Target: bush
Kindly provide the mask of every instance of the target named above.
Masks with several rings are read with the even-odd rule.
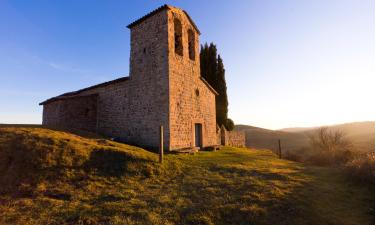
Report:
[[[375,183],[375,152],[364,154],[363,155],[356,157],[352,160],[347,163],[345,169],[346,167],[346,172],[351,176],[358,179],[362,180],[362,181]]]
[[[294,152],[288,151],[286,151],[282,157],[285,159],[297,162],[302,162],[304,161],[302,155]]]
[[[230,131],[234,130],[235,125],[234,124],[233,120],[232,120],[228,118],[226,121],[226,122],[225,126],[228,131]]]
[[[321,152],[313,154],[305,161],[314,165],[321,166],[329,166],[334,164],[333,156],[330,154],[326,152]]]
[[[345,165],[346,163],[354,158],[354,149],[352,141],[340,130],[333,130],[326,127],[322,127],[317,130],[310,138],[311,147],[312,151],[312,155],[306,160],[313,164],[321,166],[340,165]]]
[[[343,166],[354,158],[356,154],[355,155],[354,151],[348,150],[343,150],[345,151],[329,152],[317,152],[311,155],[306,161],[314,165],[323,166]]]
[[[334,162],[339,165],[344,165],[355,158],[356,154],[359,154],[351,150],[345,150],[340,152],[339,152],[335,154],[334,158]]]

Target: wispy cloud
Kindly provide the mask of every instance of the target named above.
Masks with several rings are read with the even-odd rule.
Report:
[[[61,63],[52,61],[46,60],[36,55],[28,53],[25,54],[32,58],[35,62],[41,64],[46,65],[56,70],[61,71],[68,72],[85,74],[86,73],[91,73],[92,71],[85,69],[79,68]]]
[[[48,65],[54,69],[67,72],[82,73],[87,73],[91,72],[90,70],[82,69],[69,66],[58,63],[52,62],[46,62]]]
[[[95,72],[90,70],[68,65],[63,63],[52,61],[46,60],[34,54],[26,54],[30,57],[37,63],[40,64],[45,65],[57,71],[60,71],[68,73],[74,73],[79,74],[79,75],[82,79],[89,80],[93,82],[98,82],[96,83],[102,82],[109,81],[107,80],[113,79],[113,77],[105,75],[101,75],[95,74]]]

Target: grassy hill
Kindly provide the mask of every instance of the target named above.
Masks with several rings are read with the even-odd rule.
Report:
[[[40,128],[0,128],[0,224],[268,224],[303,225],[330,224],[334,225],[375,224],[375,188],[348,180],[338,169],[305,166],[298,163],[278,159],[272,152],[251,149],[225,148],[216,152],[200,152],[195,155],[177,155],[167,154],[163,165],[158,164],[156,155],[143,149],[102,139],[94,136],[88,137],[79,136],[63,132]]]
[[[247,146],[251,147],[277,150],[277,140],[281,138],[283,149],[294,152],[298,151],[303,152],[309,145],[309,136],[313,134],[318,129],[317,127],[295,128],[289,128],[278,130],[271,130],[245,125],[237,125],[235,129],[245,131],[247,139]],[[350,140],[352,140],[358,151],[375,151],[375,122],[357,122],[353,123],[327,126],[330,128],[336,130],[340,130],[344,132]]]

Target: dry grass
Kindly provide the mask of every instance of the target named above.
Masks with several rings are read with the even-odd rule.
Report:
[[[87,172],[106,173],[110,175],[122,175],[122,173],[139,172],[131,170],[132,164],[139,164],[142,168],[142,172],[148,166],[151,168],[156,159],[155,155],[143,149],[102,139],[94,138],[86,138],[68,133],[64,132],[41,128],[8,128],[0,128],[0,175],[0,192],[11,192],[15,195],[31,195],[39,181],[48,180],[54,181],[56,178],[69,180],[74,179],[79,179],[83,176],[86,176]]]
[[[375,183],[375,152],[371,152],[373,153],[368,153],[360,155],[356,157],[352,160],[346,164],[346,170],[348,174],[355,178],[365,182],[368,182]]]
[[[38,128],[0,128],[0,154],[1,166],[0,181],[2,185],[6,185],[7,180],[14,180],[10,188],[4,189],[0,199],[0,224],[283,224],[287,225],[320,224],[345,225],[354,224],[369,225],[374,223],[374,189],[370,186],[359,185],[346,179],[342,172],[331,168],[309,167],[294,162],[277,159],[272,152],[233,148],[225,148],[217,152],[201,152],[195,155],[165,155],[165,163],[161,166],[156,163],[156,155],[142,149],[99,139],[85,138],[67,133]]]

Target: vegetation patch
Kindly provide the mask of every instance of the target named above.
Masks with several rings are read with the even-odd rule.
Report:
[[[143,149],[102,139],[88,138],[64,132],[41,128],[17,128],[0,128],[0,191],[4,193],[12,193],[18,195],[32,195],[35,190],[42,187],[45,180],[52,182],[58,182],[62,181],[73,182],[86,179],[90,173],[97,173],[103,175],[110,175],[114,176],[138,173],[144,173],[148,175],[153,174],[152,167],[156,161],[155,155]],[[139,164],[140,169],[134,170],[134,164]]]
[[[308,166],[295,162],[278,159],[272,152],[251,149],[226,147],[216,152],[200,152],[194,155],[182,155],[166,154],[163,165],[156,163],[157,155],[136,147],[121,144],[98,138],[87,138],[63,132],[39,128],[0,128],[0,149],[1,171],[0,176],[2,191],[0,198],[0,224],[237,224],[259,224],[312,225],[319,224],[346,225],[353,224],[370,225],[375,222],[374,204],[375,198],[374,186],[353,183],[340,169]],[[8,184],[8,189],[2,188],[8,180],[13,180],[13,185]],[[20,189],[30,194],[19,195]],[[16,174],[17,179],[8,174]],[[18,189],[15,195],[13,189]]]
[[[348,174],[354,178],[358,179],[364,182],[371,182],[375,184],[375,152],[370,152],[372,153],[366,153],[359,155],[350,161],[345,165],[345,168]]]

